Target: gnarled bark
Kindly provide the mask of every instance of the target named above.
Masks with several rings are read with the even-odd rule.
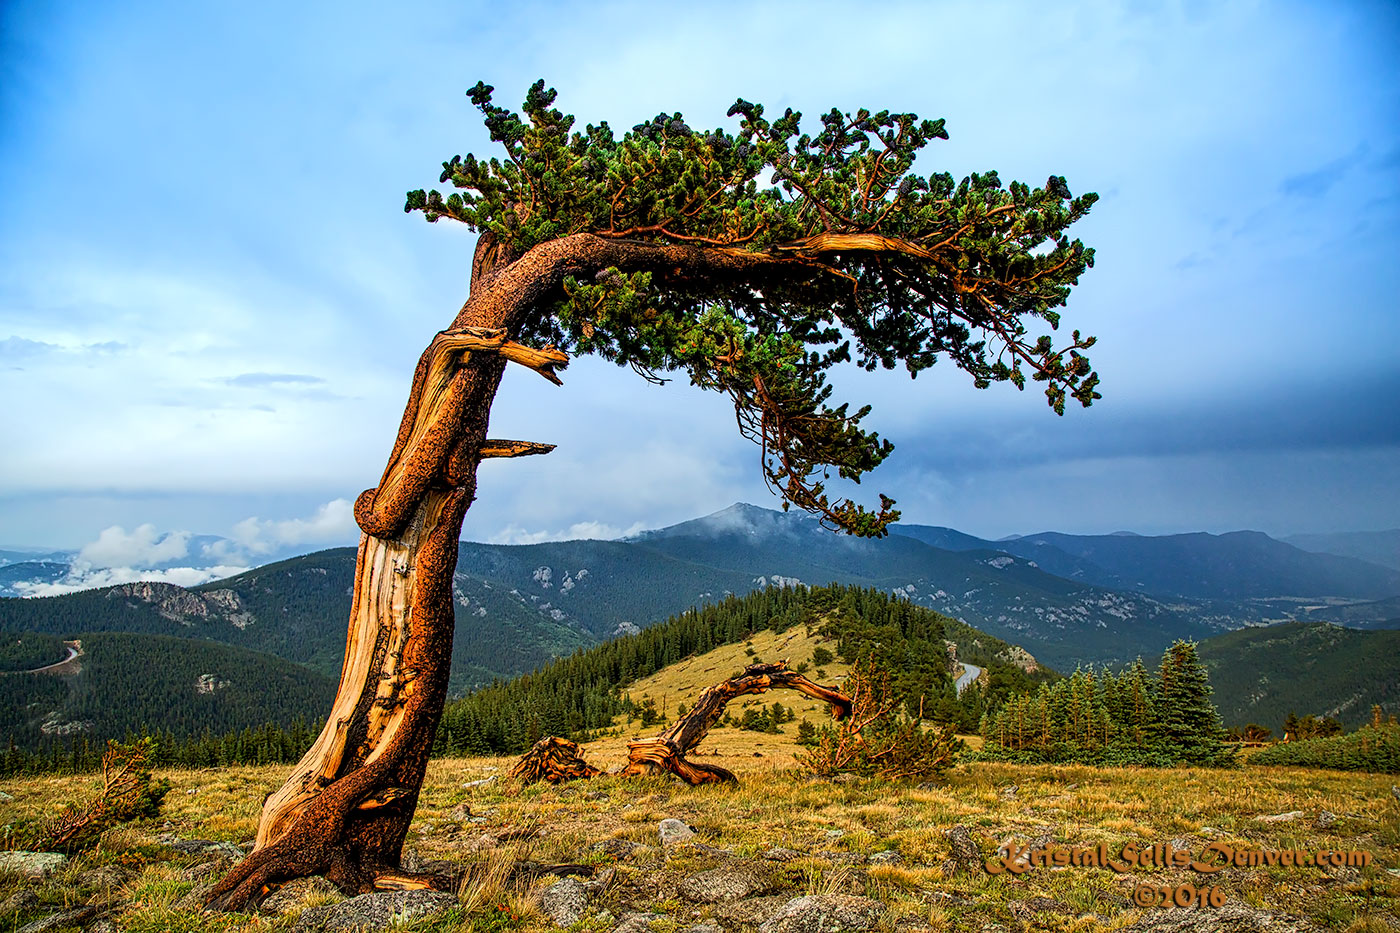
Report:
[[[325,727],[284,785],[265,800],[254,851],[215,886],[205,901],[210,908],[239,909],[258,902],[284,881],[319,873],[348,893],[428,887],[441,880],[400,870],[400,857],[446,697],[453,635],[452,583],[463,516],[474,497],[477,466],[482,458],[545,453],[551,445],[486,439],[489,410],[507,360],[525,365],[557,383],[554,368],[568,361],[558,350],[527,348],[506,338],[520,305],[488,294],[464,307],[453,327],[437,335],[420,359],[396,441],[380,483],[358,498],[354,513],[362,531],[344,663],[338,692]]]
[[[738,781],[732,772],[718,766],[689,761],[685,756],[698,746],[722,715],[728,702],[741,695],[765,692],[770,689],[787,688],[827,702],[835,719],[850,715],[852,700],[835,689],[822,686],[787,668],[785,662],[750,665],[740,675],[710,687],[703,691],[692,708],[659,736],[629,743],[629,761],[617,774],[632,776],[654,773],[673,773],[691,785]],[[513,768],[511,775],[528,782],[543,780],[553,783],[592,776],[600,772],[583,760],[576,744],[556,737],[546,737],[538,742]]]

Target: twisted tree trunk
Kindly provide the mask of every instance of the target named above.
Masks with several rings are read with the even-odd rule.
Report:
[[[740,675],[705,689],[692,708],[663,733],[655,738],[629,742],[629,761],[618,773],[627,777],[654,773],[672,773],[691,785],[714,783],[738,783],[735,775],[723,767],[689,761],[685,756],[700,743],[723,714],[728,702],[741,695],[760,693],[777,688],[787,688],[827,702],[834,718],[841,720],[852,713],[852,700],[841,692],[815,683],[787,667],[785,662],[749,665]],[[512,769],[511,775],[529,783],[541,780],[556,783],[593,776],[601,772],[584,761],[576,744],[556,737],[546,737],[537,742]]]
[[[454,626],[452,587],[462,520],[475,494],[477,467],[482,459],[545,453],[551,445],[486,439],[488,414],[507,361],[522,363],[557,383],[553,368],[568,361],[559,351],[530,349],[507,339],[507,329],[518,323],[523,304],[487,289],[469,300],[452,327],[438,334],[421,357],[396,442],[379,485],[359,496],[354,513],[362,531],[342,675],[333,709],[319,737],[282,787],[265,800],[254,851],[215,886],[205,902],[211,908],[241,909],[259,901],[284,881],[321,873],[347,893],[435,886],[437,878],[400,871],[400,857],[446,697]],[[489,274],[495,255],[488,237],[481,238],[473,278]]]

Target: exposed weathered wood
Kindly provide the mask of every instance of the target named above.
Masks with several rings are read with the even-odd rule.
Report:
[[[479,449],[478,455],[481,459],[494,458],[505,458],[546,454],[555,449],[558,445],[525,441],[497,439],[487,439]]]
[[[651,773],[673,773],[691,785],[711,783],[738,783],[733,773],[719,766],[689,761],[686,757],[705,737],[722,715],[728,702],[739,696],[780,688],[792,689],[828,703],[834,718],[841,719],[849,715],[852,708],[851,698],[833,688],[822,686],[787,668],[786,662],[750,665],[740,675],[705,689],[692,708],[658,737],[629,742],[629,759],[619,775],[641,775]],[[528,783],[543,780],[553,783],[592,776],[600,772],[585,762],[575,743],[553,736],[541,739],[513,768],[511,775]]]
[[[527,783],[542,781],[554,784],[576,779],[592,777],[600,773],[599,769],[587,764],[581,756],[577,744],[566,739],[550,736],[541,739],[520,759],[509,774]]]
[[[489,287],[475,292],[450,329],[438,334],[420,357],[396,440],[379,484],[359,496],[354,513],[362,530],[342,674],[332,711],[320,735],[284,785],[266,799],[254,851],[214,886],[205,902],[212,908],[244,909],[290,879],[320,873],[347,893],[448,885],[451,881],[402,871],[399,861],[446,696],[453,633],[452,586],[462,519],[473,498],[491,404],[508,361],[519,362],[558,382],[553,370],[568,359],[556,350],[531,351],[507,339],[519,320]]]

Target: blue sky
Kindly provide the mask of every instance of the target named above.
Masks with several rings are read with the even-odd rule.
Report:
[[[465,297],[472,234],[401,213],[404,190],[435,184],[442,159],[491,149],[464,91],[482,78],[514,105],[538,76],[557,88],[565,111],[620,128],[679,109],[693,126],[734,126],[724,113],[736,96],[810,114],[866,106],[947,118],[951,139],[925,151],[920,172],[989,170],[1037,184],[1053,173],[1103,198],[1076,233],[1097,250],[1097,264],[1071,298],[1065,324],[1097,335],[1103,402],[1056,419],[1033,390],[977,390],[949,365],[913,382],[895,373],[844,373],[836,382],[897,448],[860,491],[893,495],[909,520],[995,537],[1013,533],[1262,529],[1277,534],[1400,526],[1400,129],[1400,12],[1386,3],[769,3],[708,5],[657,13],[654,4],[536,2],[505,13],[483,4],[308,4],[10,3],[0,9],[0,432],[0,544],[155,548],[167,532],[231,536],[248,555],[354,541],[346,503],[379,477],[419,351]],[[576,360],[560,390],[525,372],[509,376],[493,412],[493,434],[559,443],[550,457],[487,464],[463,536],[500,542],[615,533],[683,520],[743,500],[776,507],[724,400],[677,384],[658,389],[598,361]]]

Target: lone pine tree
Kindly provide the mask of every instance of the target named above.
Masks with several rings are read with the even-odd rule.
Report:
[[[446,695],[453,622],[451,589],[462,517],[476,494],[476,467],[485,458],[547,453],[551,445],[488,438],[488,414],[507,362],[521,363],[554,382],[571,354],[594,353],[657,382],[674,372],[731,398],[742,434],[759,443],[763,475],[785,500],[852,534],[880,536],[899,513],[883,494],[875,511],[827,495],[829,472],[856,481],[886,458],[893,446],[861,425],[870,408],[832,404],[827,372],[847,360],[871,370],[902,365],[914,376],[946,355],[982,389],[995,382],[1041,382],[1050,407],[1062,414],[1068,398],[1090,405],[1099,380],[1082,352],[1094,342],[1075,331],[1063,346],[1027,330],[1038,320],[1054,330],[1072,285],[1092,263],[1093,252],[1064,232],[1096,203],[1095,194],[1072,195],[1062,176],[1035,187],[984,175],[914,174],[915,156],[933,140],[947,138],[943,122],[890,111],[823,114],[816,134],[804,133],[793,110],[770,122],[760,105],[737,100],[738,130],[695,131],[678,114],[658,116],[619,136],[605,123],[574,130],[574,120],[553,107],[556,94],[539,82],[529,89],[521,115],[492,103],[492,88],[480,83],[468,93],[502,153],[488,159],[452,157],[439,177],[457,192],[410,191],[404,210],[463,223],[478,233],[467,300],[449,326],[434,337],[419,361],[400,428],[382,478],[355,503],[361,537],[345,661],[334,709],[317,741],[289,778],[265,803],[254,852],[213,889],[211,906],[241,908],[290,878],[320,873],[348,892],[426,886],[433,880],[400,870],[399,860]]]

